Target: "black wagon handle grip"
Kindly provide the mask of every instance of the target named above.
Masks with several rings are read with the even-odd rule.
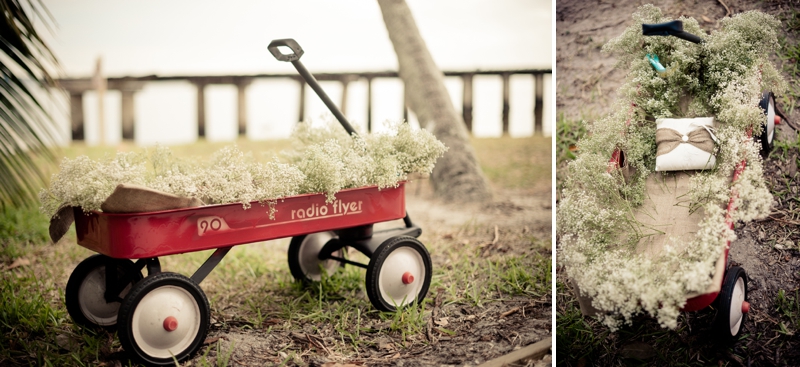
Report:
[[[291,62],[306,83],[311,87],[340,123],[350,136],[358,134],[341,111],[324,91],[315,78],[304,66],[300,59],[304,52],[298,43],[293,39],[280,39],[274,40],[268,45],[268,49],[278,61]],[[293,54],[284,54],[278,49],[282,46],[292,49]]]
[[[299,60],[304,53],[303,49],[301,47],[294,39],[289,38],[287,39],[278,39],[274,40],[268,45],[268,49],[275,58],[279,61],[290,62]],[[292,50],[292,54],[283,54],[279,48],[281,46],[285,46]]]
[[[684,31],[682,21],[678,20],[668,22],[653,24],[642,24],[642,34],[645,36],[673,36],[695,43],[702,43],[703,39],[693,34]]]

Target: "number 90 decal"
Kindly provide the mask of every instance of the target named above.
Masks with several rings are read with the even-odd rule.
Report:
[[[229,228],[227,224],[223,218],[215,216],[211,216],[205,217],[198,218],[197,223],[198,235],[201,236],[208,234],[214,233],[219,231],[228,230]]]

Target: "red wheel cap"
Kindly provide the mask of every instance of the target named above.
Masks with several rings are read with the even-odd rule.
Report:
[[[750,303],[746,301],[743,301],[741,309],[742,313],[746,314],[747,313],[749,312],[750,308]]]
[[[413,283],[414,279],[414,276],[409,272],[405,272],[402,276],[402,282],[407,285]]]
[[[781,123],[781,117],[779,115],[775,115],[774,118],[774,124],[777,125]]]
[[[168,317],[164,319],[163,326],[166,331],[171,332],[177,329],[178,325],[178,322],[176,318],[172,316],[168,316]]]

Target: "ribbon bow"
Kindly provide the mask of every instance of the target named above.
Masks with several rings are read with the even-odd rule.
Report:
[[[716,139],[707,128],[702,128],[691,131],[687,134],[683,134],[673,129],[667,128],[661,128],[656,130],[657,157],[670,152],[683,143],[690,144],[708,153],[713,154]]]

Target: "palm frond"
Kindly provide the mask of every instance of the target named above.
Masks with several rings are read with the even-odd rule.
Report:
[[[39,0],[0,0],[0,8],[3,18],[0,22],[0,113],[0,206],[25,206],[37,203],[37,192],[47,181],[38,162],[53,163],[55,159],[50,147],[54,144],[56,128],[52,119],[42,102],[51,95],[48,88],[55,86],[51,71],[58,67],[57,59],[37,31],[37,23],[49,29],[53,18]]]

